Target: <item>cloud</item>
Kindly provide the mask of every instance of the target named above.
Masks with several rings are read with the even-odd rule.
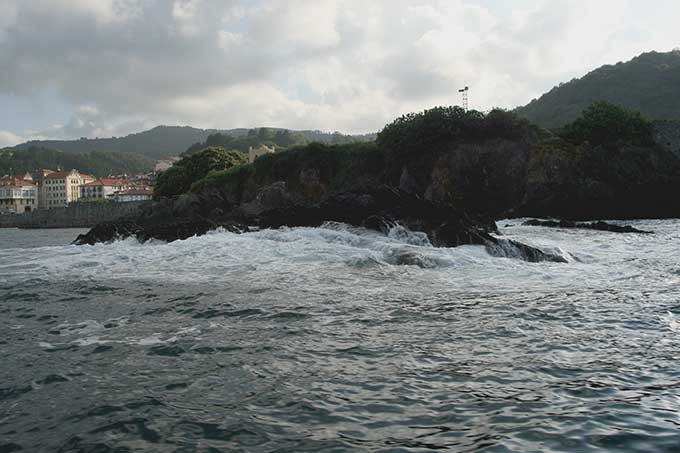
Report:
[[[11,146],[18,144],[26,140],[25,139],[13,133],[8,131],[4,131],[0,130],[0,148]]]
[[[647,49],[668,50],[680,44],[673,40],[680,4],[669,0],[660,0],[651,11],[635,0],[561,0],[517,1],[510,7],[495,0],[476,2],[469,0],[293,0],[282,2],[222,0],[29,0],[3,0],[0,4],[0,94],[31,99],[39,90],[53,90],[73,111],[61,126],[33,125],[26,114],[26,129],[39,129],[38,135],[65,137],[120,135],[153,124],[188,124],[200,127],[230,128],[266,125],[360,132],[377,130],[401,113],[459,101],[458,87],[471,86],[471,106],[480,109],[521,105],[555,85],[603,64],[627,59]],[[12,132],[27,137],[27,131]]]

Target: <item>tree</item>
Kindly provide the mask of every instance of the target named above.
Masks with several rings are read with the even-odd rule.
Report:
[[[377,140],[378,144],[390,152],[403,155],[410,154],[417,154],[425,151],[430,147],[444,141],[466,140],[470,141],[496,138],[523,139],[531,136],[534,132],[534,128],[525,120],[520,119],[513,113],[498,109],[493,110],[487,114],[473,110],[467,111],[457,105],[447,107],[437,107],[418,113],[410,113],[399,118],[387,125],[378,135]]]
[[[627,110],[621,107],[604,101],[600,101],[593,104],[583,112],[581,116],[562,130],[561,135],[566,139],[574,143],[579,144],[586,142],[598,146],[614,144],[621,142],[642,146],[653,145],[652,125],[640,113]]]
[[[203,178],[211,172],[221,171],[247,162],[247,158],[245,154],[238,151],[225,151],[224,148],[216,147],[208,147],[199,152],[187,156],[183,158],[176,163],[169,169],[159,175],[157,182],[155,193],[156,197],[169,197],[178,195],[188,191],[193,183]]]

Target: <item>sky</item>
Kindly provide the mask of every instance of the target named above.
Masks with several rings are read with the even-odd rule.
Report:
[[[436,106],[460,104],[459,88],[470,86],[470,107],[481,110],[522,106],[562,82],[578,77],[599,66],[628,60],[646,50],[668,51],[680,46],[677,19],[680,15],[678,0],[453,0],[65,0],[0,0],[0,148],[31,139],[123,136],[162,124],[224,129],[263,126],[359,133],[377,131],[399,115]]]

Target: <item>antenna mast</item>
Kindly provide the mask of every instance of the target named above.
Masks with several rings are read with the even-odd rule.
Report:
[[[469,88],[467,85],[465,88],[458,90],[462,95],[462,106],[467,113],[468,109],[468,96]]]

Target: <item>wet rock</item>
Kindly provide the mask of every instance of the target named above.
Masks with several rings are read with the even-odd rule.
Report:
[[[539,249],[517,241],[504,239],[493,238],[493,242],[486,244],[486,249],[489,254],[493,256],[500,257],[515,258],[534,263],[541,262],[545,262],[568,263],[568,260],[563,256],[549,253]]]
[[[246,231],[247,227],[231,222],[214,222],[204,218],[197,219],[180,219],[171,222],[155,223],[147,220],[142,222],[132,219],[122,219],[117,221],[100,223],[85,234],[79,235],[73,243],[77,245],[93,245],[97,243],[106,243],[125,238],[133,237],[143,242],[153,239],[170,242],[204,234],[213,229],[223,228],[229,231],[240,232]]]
[[[219,196],[202,197],[194,195],[180,198],[178,206],[168,205],[166,200],[159,208],[151,209],[147,215],[100,224],[76,239],[75,244],[92,244],[130,237],[134,237],[143,242],[152,239],[171,241],[204,234],[219,227],[238,233],[248,231],[246,225],[267,228],[303,226],[316,227],[330,221],[340,222],[372,229],[387,234],[397,226],[424,233],[432,245],[439,247],[454,247],[462,245],[484,245],[493,256],[509,256],[533,262],[546,261],[565,262],[564,257],[554,256],[524,244],[498,239],[491,234],[497,232],[496,223],[489,218],[472,217],[446,203],[428,200],[417,194],[389,186],[382,186],[369,190],[358,190],[329,193],[316,203],[291,192],[286,182],[281,181],[266,185],[258,191],[251,200],[225,213]],[[425,267],[429,265],[417,256],[405,255],[397,260],[399,264],[410,264]],[[197,213],[210,213],[205,218]],[[313,175],[307,175],[306,179],[313,180]],[[217,207],[211,206],[213,202],[219,203]]]
[[[556,221],[551,220],[543,221],[536,219],[530,219],[523,223],[523,225],[530,226],[537,226],[554,228],[577,229],[586,229],[622,233],[654,234],[650,231],[640,230],[628,225],[621,226],[601,221],[593,222],[576,222],[564,220]]]

